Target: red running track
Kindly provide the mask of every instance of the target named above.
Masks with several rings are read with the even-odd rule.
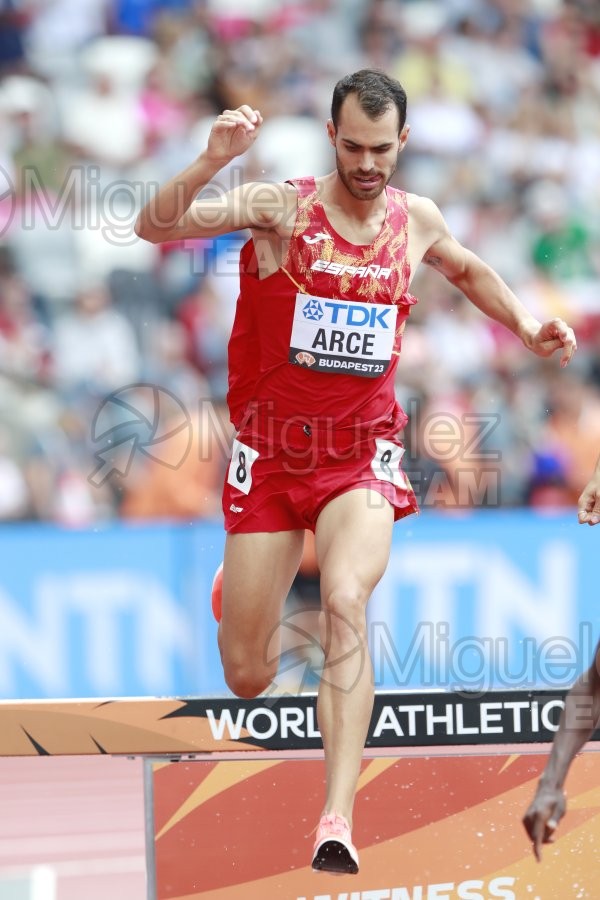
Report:
[[[33,867],[38,867],[36,875],[37,890],[29,894],[33,900],[146,900],[143,779],[142,761],[99,756],[91,757],[0,758],[0,898],[8,897],[12,880]]]

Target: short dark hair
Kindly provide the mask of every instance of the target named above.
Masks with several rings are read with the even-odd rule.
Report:
[[[376,69],[362,69],[339,80],[335,86],[332,97],[331,116],[335,129],[337,130],[341,106],[346,97],[353,93],[357,94],[359,104],[368,117],[374,120],[380,118],[393,105],[397,107],[399,119],[399,133],[404,126],[406,120],[407,98],[405,90],[397,80]]]

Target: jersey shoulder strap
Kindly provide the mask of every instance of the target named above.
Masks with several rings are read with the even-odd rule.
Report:
[[[316,188],[316,185],[314,176],[307,176],[299,178],[286,180],[286,183],[293,185],[296,189],[300,197],[306,197],[315,192]]]

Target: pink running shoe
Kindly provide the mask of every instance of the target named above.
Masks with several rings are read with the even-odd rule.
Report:
[[[317,831],[313,854],[312,867],[313,871],[322,871],[337,874],[357,874],[359,869],[359,860],[357,851],[352,843],[350,827],[347,820],[342,816],[335,813],[331,813],[322,816]]]
[[[223,563],[221,562],[215,573],[212,585],[211,600],[213,616],[217,622],[220,622],[222,617],[222,600],[223,578]]]

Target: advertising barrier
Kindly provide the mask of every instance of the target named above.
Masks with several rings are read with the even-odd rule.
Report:
[[[358,784],[353,835],[361,858],[358,876],[315,875],[310,866],[314,827],[320,816],[325,791],[324,770],[313,697],[282,698],[273,705],[254,701],[191,701],[174,714],[185,719],[194,714],[208,722],[212,739],[223,741],[221,754],[213,743],[214,753],[177,761],[145,759],[153,810],[149,840],[149,900],[493,900],[561,900],[597,897],[597,874],[600,861],[600,758],[592,741],[574,763],[568,778],[569,806],[555,845],[543,847],[543,866],[536,862],[521,822],[547,758],[548,746],[564,701],[559,693],[489,692],[484,698],[475,695],[391,693],[377,695]]]
[[[565,697],[561,691],[517,692],[488,691],[485,695],[424,692],[377,693],[358,783],[353,834],[362,860],[358,876],[315,875],[310,867],[313,832],[323,804],[325,770],[314,695],[247,700],[193,698],[131,699],[0,703],[0,756],[144,756],[148,900],[493,900],[561,900],[597,897],[597,874],[600,861],[600,759],[597,733],[574,763],[568,777],[569,806],[555,846],[543,847],[544,865],[536,864],[520,820],[535,790]]]
[[[323,749],[317,721],[315,694],[252,699],[158,698],[31,702],[5,702],[0,704],[0,756],[69,755],[162,755],[174,758],[209,753],[272,751],[306,752]],[[549,742],[553,738],[564,703],[564,691],[505,692],[489,691],[485,695],[441,692],[414,693],[402,692],[377,693],[366,741],[368,750],[473,746]],[[592,708],[577,705],[577,723],[585,725]]]

